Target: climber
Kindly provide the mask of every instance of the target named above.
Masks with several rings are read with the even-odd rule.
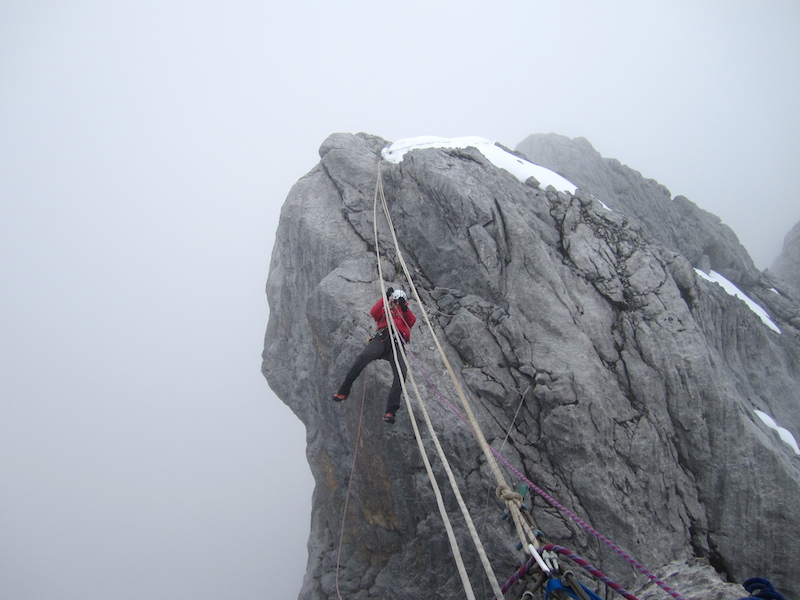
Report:
[[[387,360],[391,365],[393,372],[393,379],[383,421],[393,425],[400,402],[400,397],[402,390],[400,377],[395,360],[394,342],[391,338],[385,312],[384,298],[380,298],[371,309],[370,314],[377,324],[377,331],[370,339],[351,367],[337,393],[333,395],[333,400],[339,402],[347,399],[352,385],[363,369],[371,362],[378,359]],[[390,311],[397,329],[404,344],[410,340],[410,331],[417,319],[408,304],[405,292],[390,287],[387,291]],[[407,368],[402,353],[396,353],[403,379],[405,379]]]

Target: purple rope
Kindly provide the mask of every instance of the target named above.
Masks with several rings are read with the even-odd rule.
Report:
[[[493,453],[498,459],[528,485],[541,497],[553,506],[564,513],[571,519],[591,534],[601,541],[641,573],[677,600],[685,600],[682,596],[653,574],[636,560],[578,516],[573,512],[562,505],[532,482],[527,478],[501,455],[490,446]]]
[[[601,572],[588,562],[569,550],[557,545],[550,544],[543,547],[542,550],[546,551],[550,550],[568,557],[571,560],[583,568],[598,580],[628,600],[638,600],[635,596]]]
[[[536,563],[535,559],[532,557],[500,588],[504,595],[515,583],[517,583],[520,579],[524,578]],[[496,600],[496,596],[495,598],[492,600]]]
[[[608,587],[628,600],[638,600],[638,598],[629,592],[623,587],[604,574],[588,562],[573,552],[559,546],[550,544],[541,548],[542,551],[552,551],[566,556]],[[501,591],[505,594],[514,584],[527,575],[530,570],[536,565],[535,559],[532,557],[502,586]]]
[[[670,595],[677,600],[687,600],[677,592],[657,577],[632,557],[582,519],[576,514],[561,504],[543,490],[537,486],[515,467],[493,447],[489,445],[490,450],[498,459],[537,494],[554,507],[559,510],[592,535],[598,539],[646,577]],[[426,382],[436,395],[469,427],[469,424],[460,413],[438,390],[428,378],[414,354],[409,350],[411,356]]]
[[[471,429],[472,428],[467,421],[454,405],[449,402],[446,397],[442,395],[433,383],[429,379],[421,364],[417,359],[415,355],[410,349],[408,345],[406,345],[406,349],[426,382],[431,389],[447,407],[449,407],[452,412],[457,415],[460,420]]]

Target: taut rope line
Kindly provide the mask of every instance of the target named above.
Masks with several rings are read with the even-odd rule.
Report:
[[[437,505],[446,530],[451,549],[466,595],[469,600],[475,600],[475,595],[468,576],[449,517],[445,508],[442,496],[428,457],[426,453],[405,384],[404,378],[399,376],[404,398],[419,450],[436,499]],[[377,228],[377,202],[379,189],[382,195],[382,186],[380,176],[380,159],[378,165],[378,180],[375,193],[373,213],[373,224],[380,284],[387,324],[391,333],[390,343],[395,344],[394,349],[402,348],[402,342],[399,338],[386,294],[380,257]],[[396,352],[393,352],[396,367],[402,375]],[[498,598],[502,600],[502,595]]]
[[[414,392],[430,434],[448,478],[450,485],[466,523],[469,532],[472,538],[482,564],[495,594],[500,593],[502,599],[502,592],[498,581],[489,561],[473,521],[451,468],[447,456],[442,447],[432,423],[413,374],[413,370],[408,370],[410,381]],[[408,364],[408,357],[405,349],[401,344],[400,349],[404,361]]]
[[[402,254],[388,208],[384,192],[379,159],[376,189],[376,204],[379,193],[397,257],[415,298],[419,305],[421,313],[452,382],[475,437],[497,482],[498,490],[502,488],[510,489],[481,430],[463,389],[443,349],[426,311],[424,305]],[[521,502],[512,495],[505,495],[503,498],[516,526],[523,547],[535,558],[537,563],[545,573],[549,573],[550,569],[537,553],[540,543],[533,531],[521,514]],[[377,225],[375,222],[376,252],[379,252],[377,241]],[[381,286],[383,289],[383,282],[381,278]]]
[[[339,575],[341,554],[343,542],[344,531],[349,500],[351,487],[353,482],[358,453],[358,449],[360,442],[363,412],[365,400],[367,379],[365,374],[363,382],[357,432],[353,455],[353,460],[350,473],[342,516],[340,531],[335,577],[335,584],[337,595],[339,600],[343,600],[339,587]]]
[[[528,485],[530,489],[555,508],[560,511],[590,534],[595,537],[634,568],[677,600],[685,600],[682,596],[612,541],[597,530],[534,483],[515,467],[497,450],[491,448],[497,459],[517,477]],[[463,416],[434,385],[427,376],[423,367],[412,352],[411,355],[429,387],[444,405],[469,428],[469,424]],[[535,561],[532,557],[528,562],[532,565]]]
[[[498,598],[503,598],[499,583],[490,563],[473,521],[451,468],[447,456],[442,447],[430,418],[413,374],[413,370],[409,370],[410,380],[429,432],[433,441],[466,524],[487,577],[494,592]],[[405,348],[396,329],[393,319],[389,319],[391,335],[406,365],[409,364]],[[385,217],[394,238],[394,230],[383,190],[379,162],[378,171],[378,186]],[[410,403],[405,383],[401,377],[401,385],[406,403],[410,408]],[[382,273],[379,266],[380,280],[383,292],[383,280]],[[378,242],[376,233],[375,245],[377,253],[379,251]],[[399,370],[398,357],[395,353],[396,366]],[[377,222],[377,215],[374,215],[374,222]],[[399,256],[399,248],[396,244],[396,249]],[[420,305],[424,313],[424,308],[420,301]],[[378,210],[375,205],[374,211]],[[413,412],[409,412],[413,417]]]
[[[510,490],[496,461],[495,456],[517,476],[527,483],[535,492],[603,542],[643,574],[676,599],[683,600],[682,596],[656,577],[639,563],[573,513],[561,505],[532,482],[513,466],[496,450],[489,445],[482,432],[460,383],[442,347],[402,254],[385,197],[381,173],[381,162],[379,157],[375,197],[375,205],[380,197],[397,257],[413,294],[419,306],[424,320],[453,384],[467,418],[465,419],[477,440],[498,483],[497,494],[506,504],[524,548],[530,553],[532,559],[546,576],[551,574],[551,568],[543,561],[538,550],[542,545],[521,510],[521,497]],[[378,259],[381,288],[384,299],[384,306],[389,315],[380,263],[380,250],[378,245],[376,207],[374,208],[375,247]],[[438,447],[438,441],[430,423],[412,374],[411,381],[431,432]],[[405,385],[401,376],[401,383],[406,404],[409,409],[415,431],[418,435]],[[399,337],[394,327],[393,319],[387,319],[391,324],[390,330],[393,336]],[[522,395],[515,419],[522,406],[527,389]],[[495,591],[497,600],[501,600],[503,596]],[[399,343],[404,359],[406,352]],[[493,572],[489,579],[495,581]],[[508,437],[507,433],[503,445]]]

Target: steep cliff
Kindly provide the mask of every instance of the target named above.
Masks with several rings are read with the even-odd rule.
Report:
[[[770,577],[786,594],[799,594],[800,463],[790,432],[800,432],[800,324],[797,299],[761,275],[728,228],[690,203],[615,178],[609,187],[592,188],[575,173],[552,167],[580,187],[574,194],[517,177],[474,147],[414,149],[397,162],[380,162],[383,184],[400,246],[423,301],[411,309],[429,316],[490,444],[527,478],[646,565],[656,568],[701,557],[734,582],[755,575]],[[301,599],[343,597],[396,599],[465,597],[405,409],[392,427],[380,421],[391,375],[388,363],[372,363],[342,405],[329,400],[375,325],[366,312],[380,295],[373,230],[373,203],[380,156],[388,142],[375,136],[335,134],[322,144],[319,164],[293,187],[283,208],[267,284],[270,312],[262,369],[272,388],[306,425],[309,462],[315,479],[308,567]],[[417,326],[410,345],[415,378],[428,384],[424,398],[499,580],[505,580],[525,558],[504,521],[488,465],[467,428],[450,407],[450,391],[430,333]],[[570,548],[633,589],[646,581],[564,513],[537,496],[528,499],[535,522],[551,541]],[[379,246],[388,285],[406,288],[385,221],[379,220]],[[479,597],[493,596],[462,527],[456,533]],[[721,587],[715,598],[737,598],[744,594]],[[445,503],[455,512],[453,494],[445,493]],[[521,481],[510,469],[506,474],[515,487]]]
[[[782,252],[773,264],[771,270],[792,287],[796,295],[800,296],[800,221],[787,233],[784,242]]]

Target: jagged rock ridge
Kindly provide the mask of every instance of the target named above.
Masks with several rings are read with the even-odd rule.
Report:
[[[604,158],[583,138],[572,139],[554,134],[534,134],[526,138],[515,148],[532,161],[560,173],[587,193],[596,196],[612,208],[639,222],[651,236],[672,250],[679,252],[695,265],[715,270],[738,285],[754,285],[762,276],[731,229],[722,223],[719,217],[701,209],[682,195],[673,197],[666,187],[651,179],[646,179],[639,173],[615,159]]]
[[[771,270],[785,281],[791,287],[793,292],[800,296],[800,221],[787,233],[784,242],[782,252],[773,264]]]
[[[607,210],[585,190],[572,195],[529,186],[488,162],[478,150],[466,149],[412,151],[400,164],[381,164],[384,185],[402,250],[451,361],[473,398],[475,411],[488,440],[531,479],[644,563],[656,567],[702,557],[735,582],[753,575],[770,576],[787,594],[798,593],[800,542],[795,534],[800,523],[798,457],[753,412],[761,409],[790,431],[800,432],[797,299],[774,289],[769,279],[759,274],[723,225],[707,218],[693,242],[681,243],[679,221],[666,223],[667,242],[652,232],[646,215],[631,212],[619,196],[636,197],[620,183],[617,195],[602,194]],[[308,570],[300,598],[317,599],[333,597],[339,533],[353,453],[362,385],[367,398],[359,457],[344,530],[338,585],[351,598],[461,598],[463,594],[404,410],[393,429],[379,422],[389,382],[388,364],[370,367],[344,406],[328,400],[373,327],[366,312],[379,294],[371,214],[379,152],[388,142],[374,136],[335,134],[320,147],[321,162],[294,186],[283,208],[267,284],[270,309],[262,369],[271,386],[307,426],[309,462],[315,479]],[[486,463],[462,423],[431,393],[430,410],[500,579],[512,574],[522,558],[500,517]],[[629,568],[563,515],[536,499],[531,513],[550,539],[587,557],[631,588],[639,584]],[[783,333],[772,332],[742,302],[695,276],[694,267],[713,268],[735,280],[766,308]],[[429,334],[417,328],[410,348],[431,379],[445,387]],[[478,590],[491,597],[464,533],[460,542]],[[387,272],[398,273],[385,226],[381,224],[381,249]]]

